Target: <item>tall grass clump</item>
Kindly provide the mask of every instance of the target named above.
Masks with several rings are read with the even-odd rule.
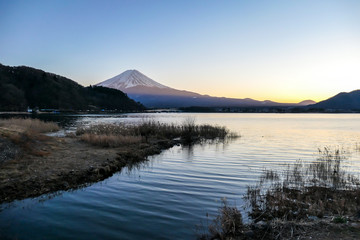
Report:
[[[203,240],[212,239],[243,239],[242,237],[246,228],[247,227],[243,224],[243,220],[241,212],[234,206],[230,206],[224,198],[222,201],[222,206],[219,208],[217,217],[209,224],[207,233],[204,233],[199,236],[198,239],[205,239]]]
[[[146,121],[142,121],[140,124],[133,126],[133,131],[137,134],[145,138],[147,142],[150,138],[155,138],[172,139],[177,137],[181,134],[181,130],[178,125],[162,123],[157,121],[152,120],[148,120]]]
[[[99,135],[86,133],[82,135],[81,134],[80,138],[82,141],[87,142],[93,145],[104,147],[117,147],[122,146],[128,144],[132,144],[141,143],[143,139],[139,136],[131,136],[111,135]]]
[[[347,215],[360,212],[360,179],[347,171],[341,164],[347,159],[345,153],[339,150],[330,150],[328,147],[323,150],[319,150],[319,157],[313,162],[307,164],[301,161],[289,166],[286,170],[280,173],[265,171],[259,182],[254,186],[249,186],[245,198],[248,202],[251,208],[249,215],[255,222],[260,221],[270,221],[276,219],[287,220],[305,220],[312,216],[323,218],[324,216]]]
[[[76,132],[76,136],[81,136],[81,140],[95,145],[112,147],[116,147],[124,143],[137,143],[142,141],[148,143],[163,140],[171,141],[178,138],[183,144],[190,144],[207,140],[223,140],[228,137],[237,137],[237,135],[232,133],[224,127],[213,126],[209,125],[196,125],[194,121],[186,121],[182,124],[178,125],[174,124],[162,123],[152,120],[146,120],[148,121],[143,121],[138,124],[101,124],[78,128]],[[119,141],[119,145],[115,143]]]
[[[181,137],[184,143],[186,143],[190,144],[194,142],[205,140],[215,140],[224,141],[225,139],[238,138],[239,136],[237,133],[229,131],[226,127],[214,125],[205,124],[199,125],[195,124],[195,119],[191,118],[186,118],[188,119],[185,119],[181,126]]]

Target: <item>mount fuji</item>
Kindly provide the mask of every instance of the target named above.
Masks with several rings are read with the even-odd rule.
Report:
[[[139,86],[154,88],[166,89],[167,87],[151,79],[140,72],[136,70],[128,70],[120,74],[101,83],[97,84],[98,86],[102,86],[122,90]]]
[[[287,104],[270,101],[259,101],[248,98],[244,99],[240,99],[220,97],[214,97],[207,95],[203,95],[193,92],[171,88],[161,84],[155,81],[136,70],[128,70],[114,77],[99,83],[95,86],[100,86],[117,89],[127,93],[128,96],[136,101],[140,102],[147,107],[152,108],[161,108],[184,107],[196,106],[201,107],[255,107],[278,106],[293,106],[308,105],[308,102],[304,103],[304,102],[297,104]]]

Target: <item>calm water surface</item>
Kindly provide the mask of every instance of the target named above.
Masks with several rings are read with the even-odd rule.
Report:
[[[197,123],[206,123],[226,126],[233,131],[240,133],[243,137],[225,144],[216,144],[196,145],[190,148],[176,146],[156,156],[150,157],[149,161],[134,169],[126,168],[106,180],[72,192],[62,192],[50,199],[42,197],[0,205],[0,238],[7,239],[192,239],[196,238],[195,225],[202,222],[206,224],[208,212],[210,219],[216,214],[222,198],[227,198],[228,202],[239,207],[244,205],[242,198],[247,186],[256,182],[263,169],[279,169],[299,159],[310,161],[316,159],[318,148],[330,147],[343,149],[347,152],[350,160],[347,164],[353,172],[358,173],[360,168],[360,155],[355,146],[360,146],[360,115],[342,114],[212,114],[165,113],[167,114],[138,114],[83,116],[54,117],[54,121],[61,121],[67,131],[73,131],[77,126],[103,122],[129,122],[142,121],[146,118],[153,118],[162,122],[182,122],[189,117],[195,117]]]

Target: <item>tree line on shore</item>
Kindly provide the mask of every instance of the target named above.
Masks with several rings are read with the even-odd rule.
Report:
[[[28,107],[33,108],[46,109],[69,110],[75,111],[80,110],[97,110],[134,111],[140,111],[146,109],[143,105],[131,99],[124,93],[118,90],[94,86],[84,87],[73,81],[67,78],[40,70],[24,66],[16,67],[5,66],[0,63],[0,111],[25,111]]]

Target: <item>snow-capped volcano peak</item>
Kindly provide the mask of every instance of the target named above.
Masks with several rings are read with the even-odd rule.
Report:
[[[140,72],[136,70],[128,70],[114,77],[95,85],[100,86],[111,88],[122,90],[138,86],[152,87],[166,89],[164,88],[169,88],[151,79]]]

